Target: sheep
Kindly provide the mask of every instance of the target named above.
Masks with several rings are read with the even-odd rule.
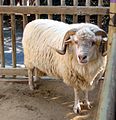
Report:
[[[30,89],[32,90],[34,89],[33,74],[34,69],[38,70],[39,71],[41,77],[41,74],[50,76],[61,79],[69,86],[73,87],[74,89],[74,97],[75,95],[74,105],[73,109],[75,113],[77,113],[81,112],[80,99],[78,93],[80,89],[84,91],[85,91],[85,97],[86,103],[89,109],[90,107],[90,103],[88,100],[88,91],[92,89],[96,80],[96,78],[99,79],[102,75],[105,69],[107,57],[106,58],[107,44],[107,40],[103,38],[108,36],[107,35],[105,31],[101,29],[97,26],[89,23],[69,24],[53,20],[43,19],[39,19],[31,22],[27,24],[24,30],[22,42],[24,51],[24,63],[28,70],[29,84]]]

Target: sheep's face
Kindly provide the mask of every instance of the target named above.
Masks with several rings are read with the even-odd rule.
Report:
[[[93,60],[97,58],[97,51],[96,53],[97,49],[95,45],[95,41],[91,39],[92,40],[86,40],[88,39],[84,40],[80,41],[82,40],[76,40],[75,43],[75,50],[78,62],[81,64],[87,64],[88,62]]]
[[[91,61],[95,60],[95,58],[96,60],[98,55],[99,51],[98,53],[99,50],[96,43],[96,37],[94,33],[88,33],[88,35],[86,31],[86,34],[80,35],[79,36],[77,32],[77,35],[72,36],[72,39],[71,37],[73,45],[75,54],[76,54],[76,58],[77,58],[79,64],[84,65],[90,62]]]
[[[107,36],[106,32],[99,28],[97,28],[97,30],[92,29],[84,27],[84,28],[79,29],[79,30],[74,28],[74,29],[69,30],[65,35],[64,38],[63,45],[61,50],[53,48],[56,52],[62,55],[65,55],[67,46],[68,44],[71,51],[73,50],[74,54],[75,54],[74,57],[76,54],[76,59],[77,59],[79,64],[84,65],[85,65],[91,61],[95,60],[99,57],[97,56],[105,56],[107,52],[107,41],[102,39],[104,38],[102,37],[107,37]]]

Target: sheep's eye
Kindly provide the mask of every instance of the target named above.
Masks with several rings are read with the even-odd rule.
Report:
[[[93,42],[92,40],[92,46],[96,45],[95,44],[94,40]]]

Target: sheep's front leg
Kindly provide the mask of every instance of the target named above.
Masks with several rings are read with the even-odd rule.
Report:
[[[33,75],[33,69],[28,69],[28,82],[30,90],[34,90],[34,86]]]
[[[80,113],[81,109],[80,103],[79,99],[78,90],[74,88],[74,97],[75,97],[73,110],[75,114],[76,112],[76,114],[79,113]]]
[[[86,105],[88,109],[92,109],[90,108],[92,107],[89,100],[89,98],[88,94],[89,96],[88,91],[87,89],[85,92],[85,98],[84,105]]]

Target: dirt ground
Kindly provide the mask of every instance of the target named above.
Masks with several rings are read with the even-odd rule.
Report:
[[[43,80],[36,90],[34,91],[30,91],[28,86],[27,82],[21,82],[16,83],[12,82],[0,82],[0,120],[95,120],[95,114],[97,110],[98,102],[97,96],[99,87],[99,85],[89,94],[90,98],[90,100],[94,102],[93,106],[91,110],[83,110],[81,114],[80,112],[80,115],[74,114],[72,109],[73,107],[74,98],[73,93],[73,89],[65,85],[62,81],[56,80]],[[83,96],[83,92],[79,95]]]

